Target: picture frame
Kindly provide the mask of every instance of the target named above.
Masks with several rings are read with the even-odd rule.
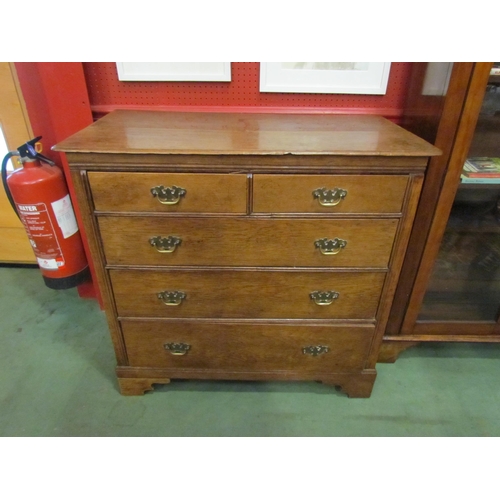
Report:
[[[387,62],[348,62],[318,63],[283,62],[260,62],[260,92],[296,93],[345,94],[375,94],[382,95],[386,93],[391,63]]]
[[[227,82],[231,81],[231,62],[116,62],[118,77],[120,81],[192,81],[209,82],[214,81]]]

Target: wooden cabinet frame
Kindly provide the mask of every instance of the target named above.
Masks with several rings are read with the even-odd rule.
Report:
[[[426,68],[424,64],[416,64],[407,104],[405,127],[433,143],[443,151],[443,156],[432,158],[427,173],[407,254],[384,338],[380,361],[394,361],[399,352],[422,341],[500,342],[500,326],[497,317],[497,322],[452,322],[420,321],[418,317],[460,180],[463,165],[469,150],[480,111],[492,63],[454,63],[446,96],[433,106],[424,100],[429,98],[421,95],[422,75]]]

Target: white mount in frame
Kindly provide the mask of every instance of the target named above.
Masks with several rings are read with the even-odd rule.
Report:
[[[116,62],[119,81],[227,81],[231,81],[231,62],[123,62]]]
[[[377,94],[382,95],[386,93],[391,63],[353,62],[332,62],[328,63],[296,62],[277,62],[273,63],[260,63],[260,92],[298,93],[321,93],[344,94]]]

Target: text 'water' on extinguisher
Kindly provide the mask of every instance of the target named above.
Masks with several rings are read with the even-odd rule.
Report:
[[[63,172],[53,161],[41,154],[39,149],[41,137],[37,137],[19,147],[16,151],[9,152],[2,161],[1,172],[2,182],[8,199],[24,226],[42,274],[45,284],[51,289],[68,289],[90,280],[90,274],[80,234]],[[7,163],[12,156],[20,157],[22,167],[7,175]]]

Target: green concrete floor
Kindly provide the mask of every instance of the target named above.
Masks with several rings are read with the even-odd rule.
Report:
[[[500,380],[500,344],[427,344],[406,351],[395,364],[377,364],[378,376],[370,399],[350,399],[335,389],[315,382],[245,382],[175,381],[143,396],[125,397],[119,394],[114,372],[115,361],[104,315],[95,301],[78,298],[76,290],[54,291],[45,287],[37,269],[0,267],[0,436],[500,436],[500,402],[498,384]]]

